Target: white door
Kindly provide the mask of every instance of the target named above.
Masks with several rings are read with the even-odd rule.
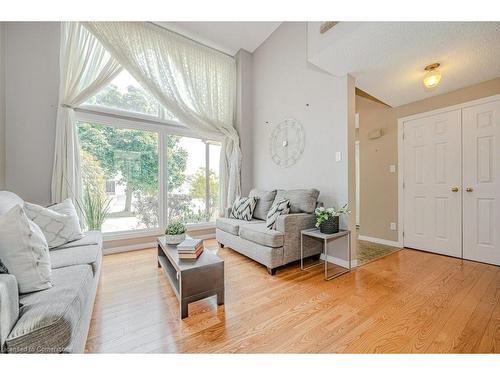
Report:
[[[404,122],[404,211],[404,246],[462,258],[461,188],[461,109],[427,117]]]
[[[500,265],[500,136],[500,100],[463,109],[463,224],[464,258],[493,264]]]

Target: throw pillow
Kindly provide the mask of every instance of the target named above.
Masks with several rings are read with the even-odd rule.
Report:
[[[0,274],[8,274],[9,272],[7,268],[0,259]]]
[[[19,288],[19,292],[23,294],[37,291],[47,289],[51,287],[51,267],[48,246],[44,236],[40,228],[27,217],[23,209],[20,205],[16,205],[3,215],[0,216],[0,258],[11,274],[15,276],[17,280]]]
[[[253,215],[254,218],[262,220],[266,220],[267,215],[274,201],[276,194],[276,190],[268,191],[256,189],[252,189],[249,194],[249,197],[258,197],[258,199]]]
[[[241,197],[236,199],[236,200],[233,204],[230,217],[243,220],[250,221],[252,218],[255,207],[257,203],[258,197]]]
[[[53,205],[47,208],[31,203],[25,202],[24,207],[27,217],[40,227],[47,241],[49,248],[54,248],[65,244],[69,242],[81,239],[83,236],[75,207],[70,199],[67,199],[61,203]]]
[[[277,219],[280,215],[284,215],[289,213],[290,211],[290,200],[286,199],[287,200],[282,200],[274,204],[273,205],[269,211],[267,215],[266,222],[266,226],[270,229],[276,229],[276,225]]]

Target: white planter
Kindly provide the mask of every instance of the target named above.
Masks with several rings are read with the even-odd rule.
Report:
[[[174,245],[178,244],[185,240],[186,236],[186,234],[184,233],[182,234],[174,235],[170,235],[166,234],[165,237],[165,241],[167,244]]]

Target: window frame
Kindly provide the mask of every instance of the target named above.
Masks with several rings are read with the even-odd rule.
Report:
[[[159,206],[158,229],[141,229],[107,232],[103,233],[104,240],[117,240],[144,237],[163,234],[167,219],[168,201],[168,188],[166,182],[168,177],[166,143],[168,135],[188,137],[202,140],[205,144],[205,166],[209,167],[209,149],[210,141],[222,143],[222,137],[212,135],[208,136],[198,134],[177,121],[164,119],[154,116],[107,107],[94,105],[82,105],[75,108],[75,127],[80,122],[89,122],[121,129],[133,129],[154,132],[158,134],[159,176],[158,174],[159,185],[158,189],[159,193],[158,201]],[[202,230],[215,228],[215,221],[186,224],[187,230]],[[207,168],[206,177],[206,208],[209,204],[209,174]]]

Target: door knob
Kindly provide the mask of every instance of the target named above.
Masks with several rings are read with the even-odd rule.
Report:
[[[459,190],[459,188],[457,187],[452,187],[451,190],[453,192],[458,192]]]
[[[473,192],[473,188],[469,187],[467,187],[466,190],[466,192]]]

